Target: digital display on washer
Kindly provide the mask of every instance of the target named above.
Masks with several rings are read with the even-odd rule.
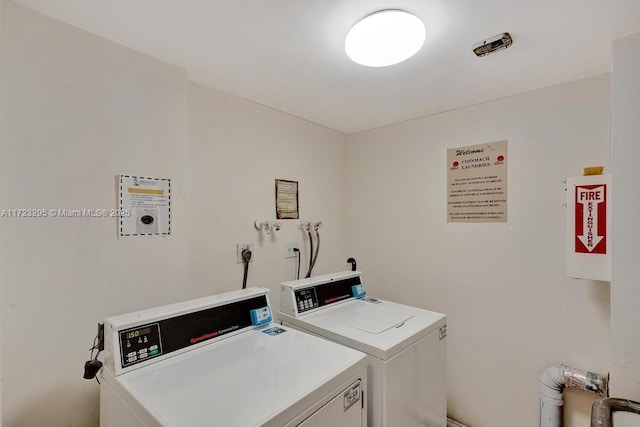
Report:
[[[162,354],[162,348],[160,340],[159,325],[157,322],[149,325],[145,325],[137,328],[120,331],[120,339],[122,362],[123,367],[132,365],[134,364]]]
[[[302,313],[312,309],[324,306],[344,300],[349,298],[354,297],[352,286],[361,284],[360,276],[340,280],[332,281],[307,288],[294,290],[294,292],[298,313]]]
[[[154,323],[137,326],[119,331],[120,347],[122,366],[126,367],[206,341],[252,325],[251,310],[262,308],[268,306],[266,295],[261,295],[256,297],[224,305],[161,320]]]

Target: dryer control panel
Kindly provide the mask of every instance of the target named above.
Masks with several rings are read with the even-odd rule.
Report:
[[[125,330],[120,332],[120,343],[123,366],[128,366],[151,357],[157,356],[162,354],[162,348],[160,340],[160,332],[158,322],[133,329]]]
[[[147,364],[156,359],[160,360],[209,343],[244,330],[267,324],[272,321],[271,311],[267,296],[268,289],[254,289],[231,293],[227,298],[224,294],[110,318],[105,320],[105,350],[109,355],[105,360],[117,375]]]

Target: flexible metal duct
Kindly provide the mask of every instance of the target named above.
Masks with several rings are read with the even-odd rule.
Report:
[[[546,369],[540,377],[540,427],[563,427],[563,392],[565,387],[567,387],[596,394],[604,397],[608,396],[608,378],[599,374],[568,367],[564,365],[556,365]]]
[[[600,399],[593,403],[592,407],[591,422],[591,427],[613,427],[613,413],[619,411],[628,412],[638,414],[640,414],[640,403],[630,400],[615,398],[609,398],[605,399]]]

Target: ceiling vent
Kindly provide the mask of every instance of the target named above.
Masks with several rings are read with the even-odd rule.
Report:
[[[509,33],[501,33],[485,40],[473,46],[473,52],[479,57],[483,57],[490,54],[507,48],[512,45],[513,41]]]

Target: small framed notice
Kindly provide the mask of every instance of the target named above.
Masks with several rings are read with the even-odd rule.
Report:
[[[119,218],[119,236],[124,237],[157,235],[166,236],[171,235],[171,180],[167,178],[157,178],[128,175],[119,175],[119,201],[120,209],[130,211],[132,216]]]
[[[276,208],[276,219],[299,219],[298,190],[298,182],[286,180],[276,179],[275,182]]]

